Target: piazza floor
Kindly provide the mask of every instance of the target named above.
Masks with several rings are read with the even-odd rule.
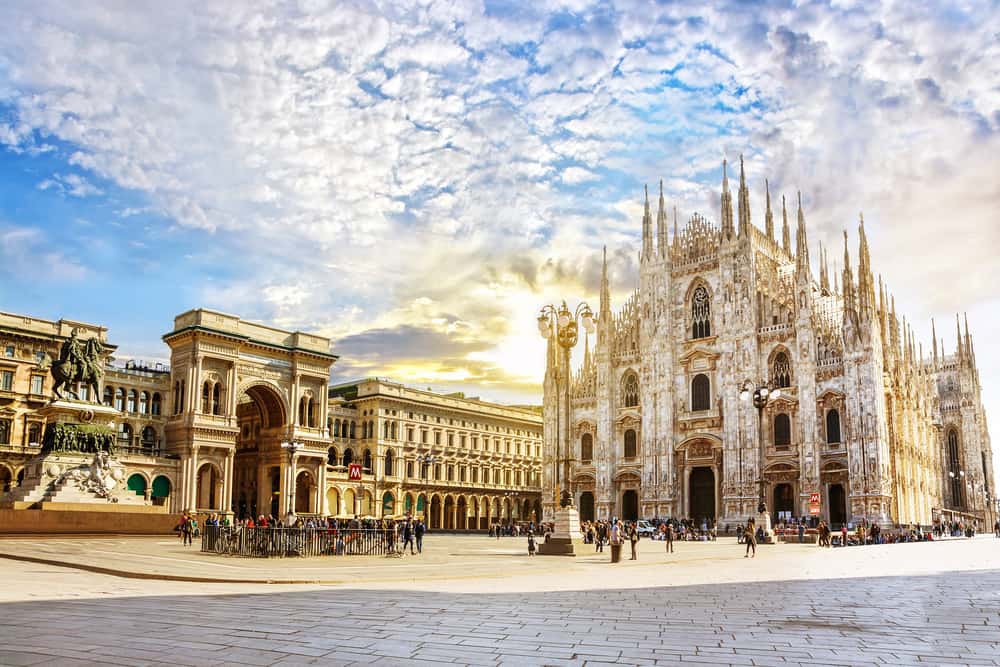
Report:
[[[1000,541],[989,536],[932,543],[827,550],[805,545],[761,546],[756,559],[746,559],[732,537],[713,543],[682,543],[672,555],[663,554],[662,543],[640,542],[639,560],[610,565],[608,552],[573,559],[526,557],[523,539],[470,536],[428,536],[424,555],[400,559],[372,558],[245,560],[203,555],[168,538],[45,538],[0,540],[0,553],[88,567],[97,561],[109,570],[130,568],[128,578],[55,565],[0,558],[0,665],[232,665],[365,664],[576,665],[697,663],[724,665],[1000,664]],[[286,584],[167,581],[155,578],[163,567],[177,576],[339,582]]]

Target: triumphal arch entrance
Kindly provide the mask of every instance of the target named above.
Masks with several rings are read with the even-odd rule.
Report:
[[[270,514],[280,518],[288,513],[328,513],[325,496],[328,398],[326,390],[331,368],[337,357],[330,352],[330,339],[311,334],[285,331],[210,310],[196,309],[175,317],[173,330],[163,337],[171,351],[173,409],[166,426],[168,454],[180,457],[180,505],[183,509],[206,512],[230,512],[244,516]]]

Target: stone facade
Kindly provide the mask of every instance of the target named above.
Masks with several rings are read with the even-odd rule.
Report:
[[[935,339],[927,355],[872,268],[863,220],[859,223],[858,264],[851,261],[846,231],[842,275],[832,277],[825,252],[820,251],[818,280],[812,273],[804,212],[799,197],[794,242],[783,197],[779,241],[768,191],[764,232],[751,224],[748,190],[741,161],[736,217],[724,163],[719,227],[696,214],[679,230],[675,210],[671,237],[662,188],[655,223],[646,194],[638,288],[616,313],[612,310],[605,257],[595,350],[586,349],[582,367],[573,372],[550,338],[544,389],[544,412],[547,446],[568,424],[572,463],[570,479],[581,517],[706,517],[732,525],[755,513],[761,481],[771,515],[809,516],[810,495],[820,494],[820,516],[835,524],[866,519],[886,524],[931,523],[939,514],[971,515],[992,524],[993,462],[971,336],[967,324],[952,355]],[[771,382],[781,394],[765,406],[758,436],[758,411],[739,395],[742,382]],[[572,375],[568,405],[557,396],[566,375]],[[545,488],[552,488],[552,465],[545,465]]]

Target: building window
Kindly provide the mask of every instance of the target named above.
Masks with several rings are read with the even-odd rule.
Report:
[[[624,432],[624,459],[633,459],[637,457],[637,435],[635,430],[630,429]]]
[[[127,401],[127,412],[132,413],[136,413],[137,401],[137,392],[133,389],[128,392]]]
[[[127,423],[122,423],[120,427],[118,436],[119,438],[119,447],[131,447],[132,431],[131,426]]]
[[[327,465],[332,466],[337,466],[338,458],[338,453],[336,447],[329,447],[328,450],[327,461]]]
[[[472,466],[471,471],[471,482],[474,483],[478,483],[478,468]]]
[[[148,392],[142,391],[139,397],[139,412],[144,415],[148,414],[149,406],[149,397]]]
[[[117,388],[115,391],[115,409],[120,411],[124,411],[124,400],[125,394],[123,388]]]
[[[774,358],[772,373],[772,377],[774,384],[777,388],[791,387],[791,369],[789,359],[785,352],[778,352]]]
[[[343,456],[342,466],[346,468],[353,463],[353,450],[349,448],[345,449]]]
[[[103,394],[103,404],[109,407],[113,404],[113,391],[112,387],[108,386],[109,387],[105,387]]]
[[[365,449],[363,456],[363,468],[365,472],[371,473],[372,469],[372,457],[370,449]]]
[[[406,477],[411,479],[414,475],[414,461],[406,461]]]
[[[41,444],[42,436],[42,431],[41,424],[33,423],[28,426],[28,444],[37,446]]]
[[[152,398],[151,407],[151,415],[157,416],[161,414],[161,398],[159,393],[154,393]]]
[[[449,465],[447,468],[447,481],[454,481],[454,474],[455,470],[453,465]]]
[[[621,386],[622,388],[622,405],[625,407],[637,407],[639,404],[639,386],[638,377],[634,372],[629,372],[623,377]]]
[[[698,374],[693,378],[691,386],[691,407],[692,411],[703,411],[711,409],[710,382],[708,376],[704,374]]]
[[[0,390],[11,391],[13,386],[13,381],[14,375],[13,371],[8,371],[0,371]]]
[[[774,446],[778,448],[791,446],[791,427],[789,414],[783,413],[778,413],[774,419],[774,431],[773,436]]]
[[[12,428],[12,421],[8,419],[0,420],[0,445],[6,445],[10,444]]]
[[[15,346],[5,346],[4,351],[4,356],[8,358],[13,358],[15,355]]]
[[[407,434],[407,441],[411,443],[414,442],[414,432],[413,428],[407,428],[406,432]]]
[[[699,285],[695,290],[692,297],[692,338],[696,339],[709,337],[711,334],[711,304],[708,292],[704,285]]]
[[[384,459],[385,472],[383,473],[387,476],[395,476],[394,467],[394,457],[391,449],[386,451]]]
[[[591,462],[593,457],[593,436],[589,433],[584,433],[581,439],[581,461],[585,463]]]
[[[434,435],[434,444],[436,445],[440,445],[441,443],[441,433],[439,432],[435,432]]]
[[[447,438],[447,444],[450,448],[454,446],[454,436],[452,433],[448,433]]]
[[[156,444],[156,434],[155,429],[151,426],[146,426],[141,433],[141,444],[144,450],[153,450]]]
[[[32,375],[30,382],[30,393],[37,395],[43,395],[44,377],[40,375]]]
[[[839,444],[841,441],[841,429],[839,412],[837,410],[833,409],[827,412],[826,419],[826,428],[827,442],[830,444]]]

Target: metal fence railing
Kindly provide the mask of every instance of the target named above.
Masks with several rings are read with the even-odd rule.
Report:
[[[395,552],[398,548],[396,531],[392,529],[310,528],[203,526],[201,551],[205,552],[250,557],[281,557],[343,555],[382,555]]]

